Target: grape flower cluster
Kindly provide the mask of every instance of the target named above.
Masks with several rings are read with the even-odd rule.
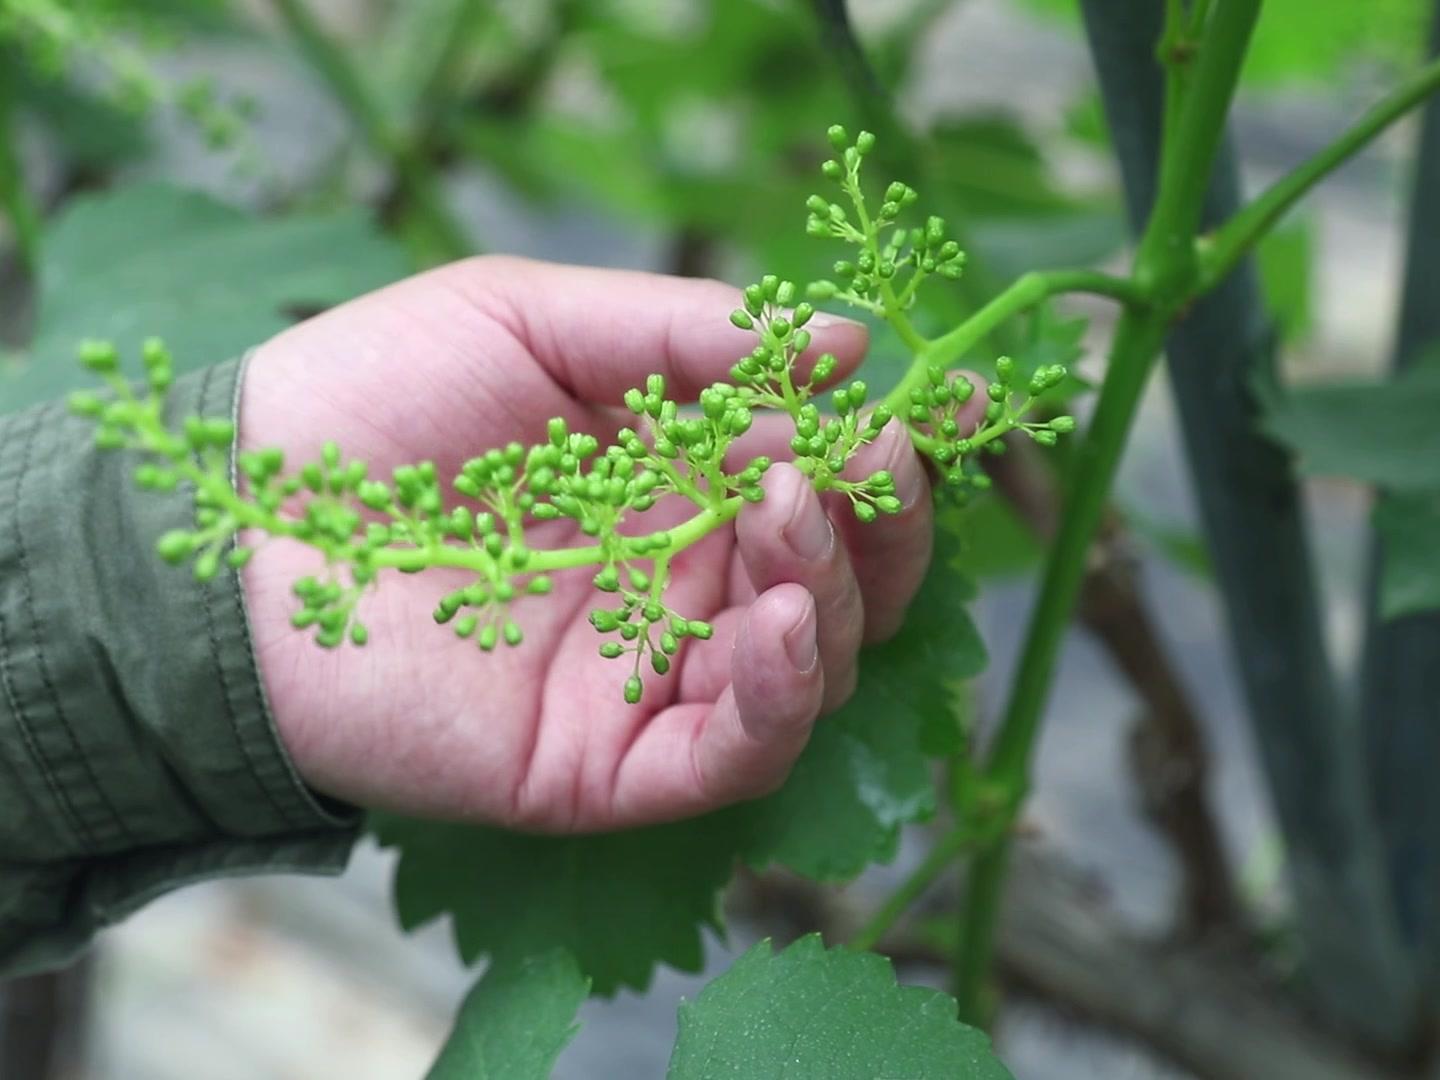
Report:
[[[1001,452],[1005,434],[1019,432],[1046,446],[1076,427],[1072,417],[1026,420],[1034,400],[1066,378],[1063,367],[1043,367],[1022,380],[1010,358],[999,358],[979,426],[962,421],[976,385],[929,362],[922,348],[901,385],[878,401],[858,378],[822,397],[837,368],[834,355],[811,356],[813,308],[793,283],[768,275],[744,289],[730,322],[755,336],[755,346],[690,407],[674,400],[660,374],[623,395],[632,420],[608,444],[552,418],[541,443],[492,448],[466,461],[456,477],[442,477],[431,461],[400,467],[383,479],[329,442],[318,460],[293,466],[279,448],[237,454],[233,483],[230,459],[235,430],[228,420],[190,417],[172,428],[163,409],[175,368],[165,345],[153,338],[141,348],[146,381],[137,388],[125,377],[117,348],[101,341],[83,345],[80,360],[106,382],[109,393],[81,392],[71,398],[72,411],[95,420],[97,446],[141,453],[133,478],[141,488],[166,491],[183,484],[194,492],[194,527],[167,532],[156,545],[163,560],[189,564],[200,581],[243,566],[254,552],[236,542],[237,533],[298,541],[323,555],[324,571],[295,582],[293,624],[327,647],[369,642],[361,603],[387,570],[414,573],[433,567],[462,568],[472,579],[439,600],[432,619],[484,651],[521,644],[525,633],[513,607],[519,598],[550,593],[555,574],[585,570],[602,600],[590,613],[602,657],[628,662],[622,696],[633,704],[643,697],[645,669],[664,677],[688,638],[709,639],[712,626],[669,607],[667,593],[674,556],[764,497],[762,479],[772,459],[740,456],[738,446],[762,408],[790,416],[792,460],[817,491],[841,495],[862,523],[902,509],[887,471],[854,476],[852,458],[896,417],[950,487],[963,493],[988,487],[988,477],[974,462],[979,451]],[[958,277],[965,257],[938,217],[907,229],[899,220],[918,197],[906,184],[891,182],[874,214],[867,206],[859,172],[875,138],[865,131],[852,143],[841,127],[828,132],[838,156],[823,163],[822,174],[838,184],[850,207],[812,195],[807,232],[854,245],[857,255],[834,264],[837,279],[810,286],[810,298],[835,298],[895,321],[911,306],[925,277]],[[696,511],[678,526],[637,533],[633,521],[664,499],[691,502]],[[532,522],[571,522],[575,542],[555,548],[531,547]]]

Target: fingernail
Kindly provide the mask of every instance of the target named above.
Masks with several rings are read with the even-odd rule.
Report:
[[[802,488],[798,504],[789,521],[782,530],[783,538],[797,556],[806,562],[819,560],[828,553],[834,541],[834,534],[832,525],[816,497],[807,489]]]
[[[814,314],[805,327],[811,331],[827,329],[844,326],[859,327],[864,328],[865,324],[858,320],[832,313],[820,311]]]
[[[794,669],[803,674],[808,673],[813,669],[818,661],[818,645],[816,633],[816,613],[813,598],[807,597],[803,613],[792,627],[784,636],[784,645],[787,656]]]

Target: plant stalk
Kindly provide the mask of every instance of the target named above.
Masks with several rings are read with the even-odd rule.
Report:
[[[1274,184],[1218,229],[1207,243],[1201,257],[1203,284],[1207,289],[1224,278],[1263,235],[1267,234],[1310,189],[1360,151],[1387,128],[1440,88],[1440,56],[1415,72],[1371,108],[1336,140]]]
[[[1136,253],[1132,280],[1150,301],[1149,306],[1127,308],[1116,327],[1108,368],[1096,413],[1070,467],[1068,497],[1056,541],[1051,548],[1005,714],[986,761],[985,779],[1007,794],[1011,820],[1026,796],[1034,747],[1060,648],[1082,586],[1089,548],[1101,522],[1108,493],[1146,382],[1160,351],[1171,317],[1190,299],[1197,281],[1194,246],[1210,174],[1224,134],[1225,121],[1259,9],[1259,0],[1219,0],[1204,29],[1185,99],[1162,161],[1159,192]],[[954,974],[961,1015],[982,1023],[987,1013],[987,990],[999,899],[1008,860],[1009,835],[1004,833],[977,857],[967,882]]]

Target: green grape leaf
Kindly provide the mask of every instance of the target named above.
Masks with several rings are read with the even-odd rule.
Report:
[[[1297,451],[1302,467],[1309,473],[1344,476],[1382,485],[1391,490],[1420,491],[1440,489],[1440,353],[1434,353],[1390,381],[1357,380],[1283,389],[1263,383],[1256,388],[1265,412],[1261,425],[1270,435]]]
[[[529,957],[492,965],[466,996],[444,1049],[428,1074],[428,1080],[548,1080],[556,1058],[577,1032],[576,1012],[589,993],[589,981],[581,974],[573,956],[561,948]]]
[[[688,822],[605,834],[562,837],[521,834],[500,829],[418,821],[378,814],[371,822],[380,843],[401,849],[393,893],[401,926],[410,930],[448,912],[460,956],[469,963],[486,954],[498,963],[540,954],[558,946],[569,949],[599,994],[611,994],[623,986],[645,989],[657,961],[687,971],[699,971],[703,958],[701,931],[706,926],[718,929],[716,895],[732,874],[736,840],[718,814]]]
[[[1382,539],[1379,594],[1380,615],[1387,619],[1440,609],[1440,573],[1437,569],[1436,552],[1440,550],[1440,490],[1422,493],[1388,495],[1379,501],[1373,515],[1374,524]]]
[[[808,935],[776,954],[768,941],[755,946],[679,1010],[679,1033],[667,1074],[669,1080],[712,1080],[722,1076],[751,1080],[873,1080],[879,1076],[913,1080],[1010,1080],[1011,1074],[994,1054],[985,1034],[957,1021],[955,1000],[935,990],[897,985],[890,963],[878,955],[839,948],[826,950],[818,935]]]
[[[94,381],[75,361],[76,346],[82,338],[110,338],[133,357],[146,336],[164,337],[181,371],[228,359],[263,341],[308,312],[328,307],[404,275],[409,269],[401,252],[360,210],[261,218],[198,193],[161,185],[141,185],[72,200],[42,239],[35,334],[18,373],[0,380],[0,410],[18,408]]]
[[[1039,564],[1045,550],[1034,532],[1006,499],[995,497],[976,498],[956,512],[960,527],[960,555],[966,572],[978,579],[1013,577],[1034,570]]]
[[[893,859],[902,825],[929,817],[935,811],[935,790],[928,757],[958,751],[963,737],[956,717],[955,692],[960,682],[981,672],[987,660],[984,645],[964,606],[975,595],[972,581],[958,568],[963,557],[952,521],[936,531],[936,554],[918,600],[897,637],[862,651],[859,687],[850,703],[818,723],[809,745],[784,786],[776,793],[737,809],[747,841],[742,856],[757,868],[774,861],[815,880],[842,880],[855,876],[871,863]]]

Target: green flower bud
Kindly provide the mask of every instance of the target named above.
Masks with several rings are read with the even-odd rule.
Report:
[[[892,495],[884,495],[876,499],[876,507],[882,512],[886,514],[896,514],[900,512],[902,508],[902,504],[900,499]]]
[[[632,676],[626,680],[623,693],[625,702],[633,705],[639,703],[643,694],[643,687],[642,680],[637,676]]]
[[[88,339],[81,342],[78,351],[79,360],[81,364],[95,373],[104,375],[116,372],[119,366],[119,357],[117,347],[111,342]]]
[[[226,556],[226,563],[230,568],[238,570],[248,563],[254,554],[254,549],[245,547],[237,547]]]
[[[874,521],[877,515],[875,508],[868,503],[857,501],[853,503],[854,513],[857,519],[863,523],[869,523]]]
[[[196,560],[193,570],[195,579],[200,582],[207,582],[216,577],[219,571],[220,563],[219,553],[213,551],[206,551]]]
[[[651,666],[657,675],[664,675],[670,670],[671,662],[668,656],[661,652],[656,652],[652,651],[650,655],[651,659]]]
[[[599,647],[599,655],[607,659],[615,659],[620,657],[625,651],[623,647],[620,643],[611,641],[603,642]]]
[[[368,643],[369,637],[369,633],[365,625],[357,621],[353,623],[350,629],[350,639],[355,646],[362,647]]]
[[[837,152],[842,152],[850,143],[848,134],[843,126],[836,124],[829,127],[826,134],[830,146]]]
[[[171,530],[162,535],[155,547],[162,560],[173,565],[177,565],[189,557],[194,551],[194,540],[192,534],[183,530]]]
[[[506,644],[512,647],[517,647],[523,642],[523,632],[521,627],[517,623],[512,620],[507,620],[503,629],[503,634]]]
[[[833,298],[838,291],[838,287],[831,281],[822,279],[811,283],[807,288],[807,295],[812,299],[823,302]]]
[[[995,364],[997,376],[1000,382],[1008,384],[1013,377],[1015,370],[1015,362],[1010,356],[1002,356],[997,359]]]
[[[876,143],[876,136],[871,132],[863,129],[858,135],[855,144],[856,148],[861,155],[866,155],[873,151]]]
[[[457,637],[464,638],[468,638],[473,635],[477,627],[478,619],[476,615],[472,614],[466,614],[455,621],[454,626],[454,631]]]
[[[713,635],[713,627],[707,622],[696,620],[688,620],[685,625],[687,634],[700,640],[709,640]]]
[[[1067,434],[1076,431],[1077,423],[1075,417],[1068,415],[1056,416],[1050,420],[1048,425],[1050,430],[1062,434]]]
[[[840,181],[844,175],[844,170],[840,163],[832,158],[822,163],[821,168],[822,175],[834,181]]]
[[[599,633],[610,633],[615,631],[621,622],[614,612],[604,609],[595,609],[590,612],[589,621]]]
[[[608,565],[595,575],[593,582],[596,588],[603,592],[612,593],[619,590],[619,577],[616,568],[612,565]]]
[[[742,330],[753,330],[754,324],[752,317],[743,309],[737,309],[732,311],[729,317],[731,323],[736,327]]]
[[[493,624],[488,624],[481,629],[477,639],[478,647],[483,651],[488,652],[493,651],[497,643],[498,637],[496,629]]]

